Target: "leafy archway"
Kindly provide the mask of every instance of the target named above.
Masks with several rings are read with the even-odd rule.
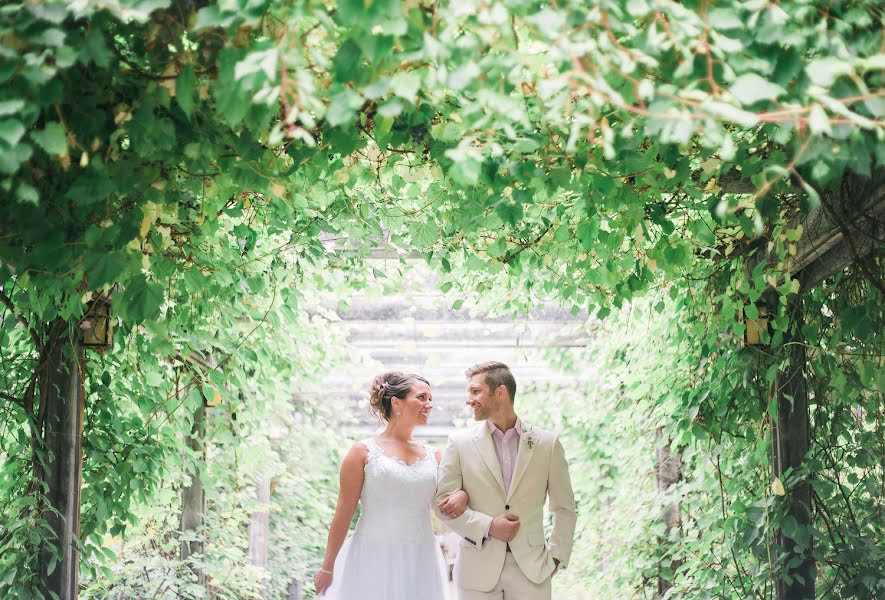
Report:
[[[651,290],[664,290],[681,317],[671,334],[681,353],[660,362],[672,391],[660,417],[671,448],[724,463],[738,482],[772,467],[773,494],[740,488],[747,498],[728,499],[722,484],[718,584],[724,595],[805,597],[822,581],[822,594],[875,594],[882,575],[845,556],[864,552],[881,529],[881,379],[881,247],[883,115],[881,10],[872,2],[822,9],[811,4],[598,2],[477,4],[414,2],[132,2],[9,4],[1,14],[4,57],[0,126],[4,198],[0,211],[4,424],[4,566],[15,589],[64,590],[77,578],[71,526],[82,502],[70,492],[81,448],[64,441],[78,431],[84,397],[89,399],[85,506],[91,507],[80,537],[97,548],[105,530],[121,532],[132,502],[157,479],[167,455],[146,448],[179,444],[178,414],[196,414],[212,391],[259,376],[270,360],[244,345],[253,331],[298,316],[299,301],[321,283],[324,270],[355,267],[378,243],[423,254],[444,274],[445,286],[473,293],[507,289],[505,308],[522,311],[551,296],[601,317]],[[113,350],[84,367],[79,337],[108,297],[118,318]],[[692,590],[704,563],[663,552],[659,578]],[[813,476],[848,466],[858,483],[816,489]],[[808,458],[810,439],[843,449],[842,436],[851,438],[847,455]],[[648,402],[652,386],[639,382],[632,395]],[[751,448],[757,457],[750,467],[736,459]],[[858,519],[855,492],[871,518]],[[752,507],[762,501],[765,528]],[[60,534],[61,550],[45,539]]]

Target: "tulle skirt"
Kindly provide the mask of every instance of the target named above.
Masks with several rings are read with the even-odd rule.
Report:
[[[319,598],[323,600],[448,600],[446,569],[443,554],[434,536],[422,541],[400,541],[372,538],[355,533],[342,546],[335,563],[332,586]]]

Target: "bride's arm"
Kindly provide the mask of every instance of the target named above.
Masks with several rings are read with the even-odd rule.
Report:
[[[340,471],[340,489],[335,513],[329,531],[326,552],[322,568],[314,577],[317,594],[324,592],[332,583],[332,574],[336,558],[346,537],[350,523],[355,513],[364,480],[364,468],[368,451],[364,444],[354,444],[343,459]]]

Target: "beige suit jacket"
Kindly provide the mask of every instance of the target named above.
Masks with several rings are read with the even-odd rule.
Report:
[[[503,568],[507,543],[485,536],[493,517],[506,513],[514,514],[520,518],[520,529],[509,545],[515,561],[528,579],[540,584],[554,572],[556,558],[563,568],[569,563],[576,523],[575,501],[563,449],[556,434],[524,423],[509,493],[505,494],[501,470],[487,422],[481,422],[475,427],[452,434],[440,464],[435,506],[453,492],[463,488],[469,496],[468,510],[455,519],[447,519],[435,508],[438,517],[463,538],[455,566],[455,581],[461,588],[486,592],[497,584]],[[548,498],[554,525],[549,540],[545,537],[543,523],[544,505]]]

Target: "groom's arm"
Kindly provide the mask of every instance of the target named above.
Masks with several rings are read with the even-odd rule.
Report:
[[[563,448],[557,436],[554,442],[554,446],[548,471],[548,484],[549,508],[554,520],[553,527],[550,537],[550,554],[559,564],[561,568],[565,568],[569,561],[572,550],[577,517],[575,502],[566,460]]]
[[[491,516],[468,508],[458,517],[450,519],[440,512],[438,505],[450,495],[455,492],[462,489],[463,483],[460,454],[451,435],[447,447],[439,464],[437,493],[434,504],[434,512],[440,520],[470,543],[480,549],[484,543],[492,520]]]

